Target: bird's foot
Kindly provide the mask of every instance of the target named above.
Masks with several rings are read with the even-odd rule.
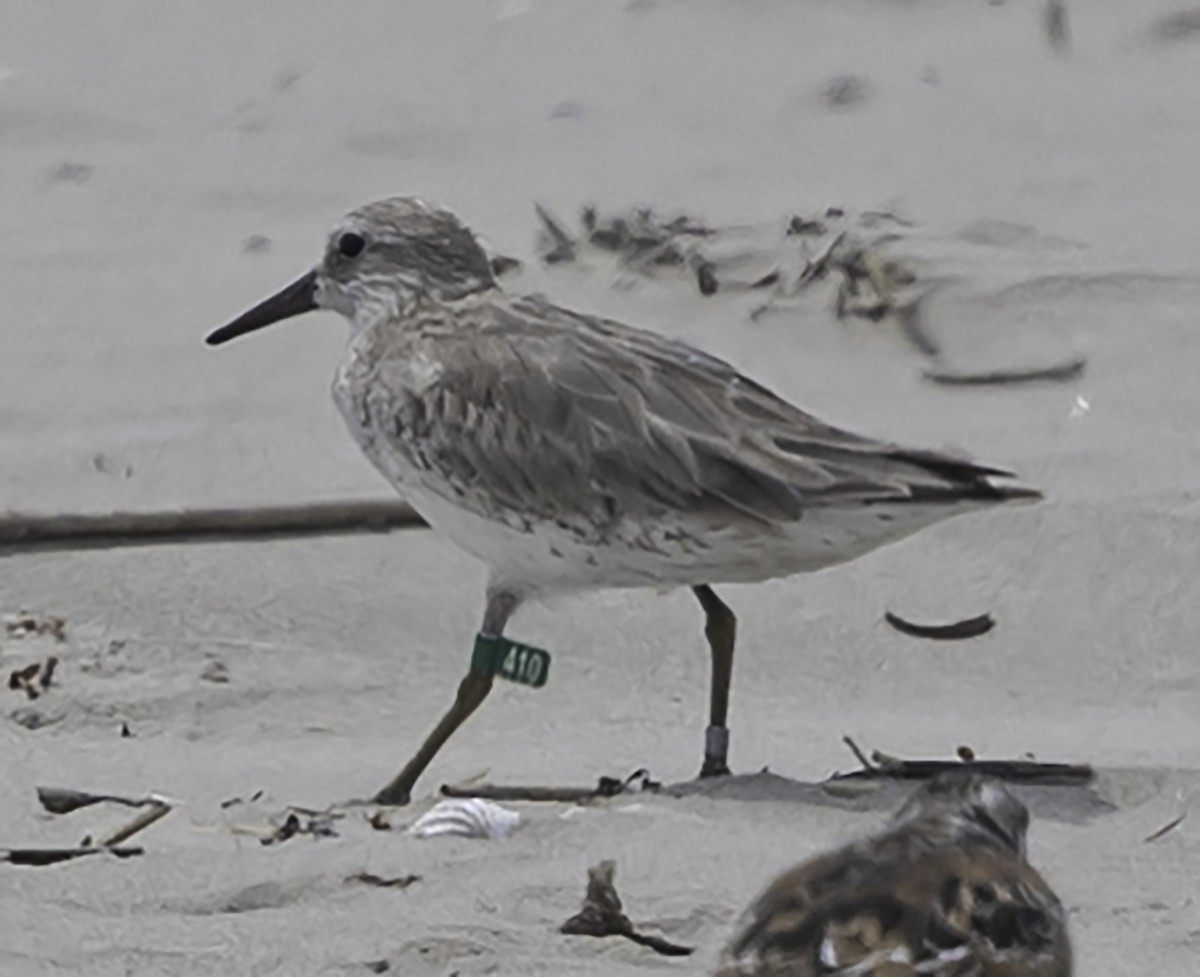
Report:
[[[406,806],[411,802],[411,791],[407,786],[390,784],[374,795],[370,802],[377,805],[401,807]]]
[[[700,779],[731,775],[731,771],[724,756],[719,757],[706,755],[699,776]]]
[[[719,776],[728,776],[731,772],[727,764],[727,756],[729,744],[729,730],[724,726],[711,725],[706,729],[705,742],[705,753],[704,760],[700,774],[700,779]]]

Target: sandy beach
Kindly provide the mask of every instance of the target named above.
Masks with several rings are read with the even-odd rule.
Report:
[[[0,241],[0,513],[42,516],[391,498],[391,490],[357,451],[327,394],[346,329],[332,314],[311,315],[214,352],[203,336],[312,265],[328,226],[351,206],[397,192],[451,205],[494,249],[524,262],[506,286],[679,336],[721,356],[829,422],[909,444],[960,447],[1044,490],[1044,504],[950,521],[835,571],[720,593],[740,617],[731,715],[733,767],[808,783],[856,766],[841,737],[900,756],[949,758],[963,744],[982,757],[1092,763],[1099,775],[1089,791],[1033,789],[1030,855],[1068,905],[1079,975],[1187,974],[1199,952],[1200,780],[1200,465],[1197,309],[1199,302],[1200,18],[1168,20],[1184,3],[1071,3],[1067,49],[1046,42],[1041,2],[612,0],[318,3],[7,3],[0,59],[1,198],[8,232]],[[555,654],[547,688],[501,687],[444,750],[389,831],[374,831],[360,807],[333,822],[337,834],[262,845],[255,833],[291,804],[317,808],[372,792],[394,773],[448,702],[467,662],[482,606],[483,569],[430,531],[145,546],[0,550],[0,613],[61,616],[64,636],[0,633],[3,675],[56,655],[55,683],[37,699],[0,687],[0,847],[73,845],[130,817],[105,804],[57,817],[38,807],[38,785],[174,799],[178,808],[136,838],[146,853],[35,868],[0,864],[0,974],[13,975],[583,974],[708,973],[746,901],[788,864],[877,827],[899,794],[810,802],[773,780],[751,778],[675,796],[636,793],[593,804],[512,804],[523,820],[509,839],[413,838],[402,830],[436,801],[439,784],[467,781],[585,786],[644,767],[666,785],[689,781],[700,765],[709,666],[700,612],[688,593],[608,592],[527,607],[511,632]],[[754,321],[746,295],[704,296],[681,280],[621,282],[593,263],[550,270],[537,261],[535,201],[574,221],[581,205],[687,212],[719,224],[763,222],[833,207],[903,214],[922,273],[947,282],[927,312],[947,365],[976,371],[1083,357],[1087,368],[1068,382],[960,388],[929,383],[926,362],[889,323],[835,318],[828,288]],[[697,952],[686,959],[557,931],[579,906],[588,867],[611,857],[632,920]],[[992,614],[996,628],[967,642],[925,642],[888,627],[886,609],[923,622]],[[420,880],[387,889],[346,880],[359,872]]]

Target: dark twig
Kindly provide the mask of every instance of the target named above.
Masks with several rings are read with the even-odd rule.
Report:
[[[1143,839],[1144,844],[1156,841],[1168,834],[1180,825],[1187,818],[1187,811],[1184,812],[1169,822],[1161,828],[1157,830]]]
[[[874,770],[874,765],[867,757],[852,738],[848,735],[844,735],[842,739],[847,746],[858,760],[864,770]]]
[[[542,224],[549,247],[544,248],[542,254],[542,260],[548,264],[564,263],[575,259],[577,248],[577,242],[565,229],[561,223],[555,218],[540,204],[535,204],[535,211]]]
[[[50,635],[59,643],[66,641],[66,620],[60,617],[39,615],[23,611],[4,621],[4,628],[5,634],[11,637],[20,638],[32,635]]]
[[[144,854],[144,849],[139,847],[81,846],[74,848],[0,848],[0,862],[7,862],[14,865],[42,867],[88,855],[99,854],[109,854],[123,859]]]
[[[655,791],[662,785],[651,778],[647,770],[639,769],[623,780],[610,777],[602,777],[594,788],[497,785],[484,783],[472,785],[442,785],[440,791],[443,796],[455,798],[478,798],[501,802],[508,801],[551,802],[575,803],[598,799],[614,797],[633,790]]]
[[[908,621],[890,611],[885,611],[885,621],[895,629],[907,635],[936,640],[959,640],[981,636],[992,630],[995,624],[994,619],[987,613],[974,617],[944,624],[919,624]]]
[[[87,514],[38,515],[9,512],[0,516],[0,547],[9,552],[31,549],[69,550],[91,547],[110,547],[169,542],[185,542],[389,531],[396,528],[424,526],[424,522],[406,503],[399,500],[357,500],[288,506]]]
[[[495,785],[484,783],[475,786],[463,787],[452,785],[441,785],[440,792],[443,796],[451,798],[478,798],[500,802],[509,801],[558,802],[572,803],[609,795],[600,794],[596,788],[518,786]]]
[[[964,372],[948,370],[926,370],[923,375],[928,381],[947,386],[988,386],[1011,385],[1039,382],[1064,382],[1076,379],[1085,371],[1086,359],[1076,358],[1065,362],[1044,367],[1003,369],[979,372]]]
[[[345,882],[356,882],[382,888],[406,888],[421,880],[421,876],[414,874],[390,878],[382,877],[368,872],[362,871],[346,877]]]

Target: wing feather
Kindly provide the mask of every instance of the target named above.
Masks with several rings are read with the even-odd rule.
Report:
[[[375,389],[406,390],[410,403],[387,405],[398,419],[374,425],[402,449],[412,414],[421,419],[420,462],[461,479],[464,493],[475,491],[490,504],[557,517],[579,514],[595,518],[597,510],[646,518],[671,510],[772,523],[796,521],[808,507],[945,497],[948,502],[977,497],[998,500],[1006,493],[988,480],[1000,472],[943,453],[909,450],[837,429],[796,408],[719,359],[672,340],[611,321],[572,313],[535,296],[458,308],[410,343],[386,346],[375,370],[396,372]],[[418,385],[412,379],[413,359],[434,364],[433,377]]]

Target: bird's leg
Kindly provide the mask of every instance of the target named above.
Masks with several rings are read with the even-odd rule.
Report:
[[[730,774],[727,762],[729,732],[726,725],[736,632],[736,617],[727,605],[721,601],[709,585],[701,585],[692,588],[706,615],[705,633],[710,647],[712,663],[710,701],[710,721],[706,730],[704,759],[700,777],[708,777]]]
[[[466,721],[485,699],[492,688],[493,674],[470,669],[460,684],[453,704],[421,745],[417,752],[396,777],[373,797],[375,803],[391,805],[405,805],[410,801],[412,788],[438,752],[456,730]],[[499,637],[520,601],[513,595],[505,591],[489,592],[481,633]]]

